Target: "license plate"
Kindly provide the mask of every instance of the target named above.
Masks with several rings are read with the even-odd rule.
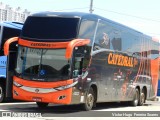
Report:
[[[41,102],[42,100],[42,98],[38,97],[33,97],[32,100],[36,102]]]

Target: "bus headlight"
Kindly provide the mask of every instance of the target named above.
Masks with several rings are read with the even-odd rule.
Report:
[[[22,85],[14,81],[13,80],[13,85],[15,85],[17,87],[22,87]]]

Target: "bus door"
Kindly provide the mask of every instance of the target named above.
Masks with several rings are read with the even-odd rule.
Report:
[[[78,88],[82,89],[86,89],[84,88],[87,87],[85,83],[87,79],[89,70],[88,67],[89,62],[89,58],[88,54],[90,52],[86,50],[84,46],[82,47],[75,47],[73,55],[72,65],[73,64],[72,68],[73,74],[73,78],[78,78],[79,81]]]

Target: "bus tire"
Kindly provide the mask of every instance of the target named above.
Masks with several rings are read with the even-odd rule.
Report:
[[[0,103],[4,101],[5,96],[5,92],[4,88],[0,83]]]
[[[83,109],[86,111],[88,111],[92,109],[94,105],[95,97],[94,92],[92,86],[87,93],[85,99],[85,103],[83,105]]]
[[[134,97],[134,99],[130,102],[131,106],[137,106],[139,103],[139,99],[140,95],[139,97],[139,91],[137,87],[135,90]]]
[[[36,103],[39,108],[46,108],[47,107],[49,103],[37,102]]]
[[[145,103],[145,94],[143,89],[142,92],[141,92],[139,100],[138,105],[141,106]]]

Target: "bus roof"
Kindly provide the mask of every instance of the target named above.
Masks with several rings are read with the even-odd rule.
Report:
[[[122,27],[133,31],[138,33],[143,34],[143,33],[138,31],[134,29],[119,23],[108,19],[98,15],[94,14],[79,12],[53,12],[47,11],[43,12],[35,13],[29,16],[42,17],[60,17],[75,18],[73,17],[82,19],[97,20],[99,19],[107,21],[111,23]],[[149,37],[148,34],[147,36]]]
[[[6,22],[2,22],[1,21],[0,26],[3,26],[11,28],[20,29],[21,30],[23,26],[23,23],[16,22],[12,22],[4,21]]]
[[[94,16],[96,15],[87,13],[79,12],[56,12],[44,11],[46,12],[41,12],[32,14],[31,16],[44,17],[56,17],[54,16],[61,17],[79,17],[77,18],[87,17],[88,18],[93,16],[96,17]]]

